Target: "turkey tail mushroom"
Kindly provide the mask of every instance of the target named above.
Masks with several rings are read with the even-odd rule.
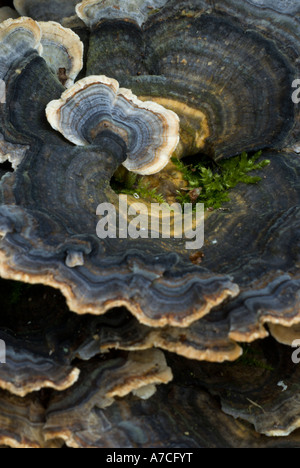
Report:
[[[46,438],[64,440],[68,446],[158,446],[228,444],[245,445],[244,436],[254,445],[274,445],[248,427],[219,412],[219,398],[225,412],[253,424],[261,434],[286,436],[299,426],[298,369],[291,361],[290,348],[264,354],[254,373],[246,371],[242,360],[227,365],[224,361],[238,359],[243,351],[240,344],[262,339],[258,345],[273,350],[267,327],[276,339],[288,344],[299,330],[300,160],[293,150],[299,142],[299,110],[291,100],[293,80],[299,77],[299,3],[263,0],[215,0],[180,0],[84,1],[76,9],[88,26],[87,77],[70,87],[82,65],[82,46],[77,36],[52,22],[74,15],[76,1],[53,2],[32,0],[15,0],[17,7],[38,20],[52,19],[50,23],[39,23],[27,17],[0,23],[0,78],[5,85],[0,104],[0,158],[13,161],[15,172],[4,175],[0,183],[0,274],[3,278],[47,285],[60,290],[68,304],[62,309],[30,312],[24,328],[23,310],[1,312],[1,335],[7,343],[7,366],[0,371],[0,443],[15,446],[47,446]],[[129,208],[111,188],[111,178],[121,163],[137,174],[152,174],[164,168],[173,153],[179,157],[204,153],[216,159],[262,148],[272,148],[263,154],[271,163],[261,171],[262,183],[256,185],[238,184],[231,192],[231,198],[224,210],[207,211],[205,218],[206,239],[199,255],[201,266],[193,264],[183,239],[148,238],[143,233],[137,238],[97,235],[99,206],[113,206],[115,219]],[[221,430],[207,435],[207,422],[211,420],[217,414]],[[210,368],[207,363],[196,365],[194,360],[223,363]],[[154,396],[155,385],[170,383],[173,369],[175,385],[160,385]],[[158,348],[168,351],[167,360]],[[16,428],[15,418],[23,420]],[[230,437],[223,427],[230,427]],[[153,395],[153,401],[142,400]]]
[[[46,22],[38,22],[42,32],[41,44],[43,48],[42,57],[44,58],[51,69],[58,77],[62,84],[67,88],[73,85],[75,79],[82,69],[83,65],[83,44],[77,34],[74,33],[71,29],[62,27],[60,24],[52,21]]]
[[[156,12],[166,4],[169,0],[106,0],[102,1],[96,0],[84,0],[76,6],[76,13],[89,27],[93,28],[103,21],[108,20],[120,20],[134,23],[140,27],[145,23],[150,15],[153,14],[153,10]]]
[[[246,26],[231,16],[222,14],[218,5],[212,10],[209,2],[199,1],[192,4],[185,2],[158,2],[159,11],[148,10],[147,15],[133,21],[125,4],[116,9],[111,8],[110,2],[89,0],[77,6],[77,12],[92,30],[86,73],[93,75],[107,74],[119,81],[121,85],[129,88],[142,100],[152,100],[176,112],[181,119],[181,143],[177,152],[180,157],[201,152],[215,158],[227,157],[243,152],[272,147],[283,148],[291,138],[295,121],[295,111],[291,96],[291,86],[296,74],[296,66],[283,48],[262,34],[259,28]],[[147,0],[128,2],[137,11],[146,11],[148,6]]]
[[[60,289],[67,299],[70,309],[79,313],[103,314],[117,306],[126,306],[142,323],[156,327],[167,325],[185,327],[208,313],[215,306],[238,293],[240,289],[226,276],[220,276],[200,268],[194,268],[182,256],[182,240],[166,239],[162,245],[159,239],[148,239],[146,250],[143,239],[98,238],[96,232],[98,222],[97,207],[105,202],[117,206],[119,199],[110,187],[110,180],[118,166],[127,160],[127,167],[140,173],[156,172],[166,164],[178,141],[178,117],[154,103],[141,103],[129,90],[119,89],[116,81],[107,79],[94,83],[94,78],[87,78],[65,92],[60,101],[63,88],[42,59],[33,53],[21,59],[20,72],[16,75],[10,70],[7,92],[7,112],[4,116],[3,128],[15,133],[30,146],[19,172],[11,175],[2,185],[3,203],[0,209],[0,229],[2,234],[0,270],[3,277],[33,283],[43,283]],[[86,146],[74,146],[51,128],[45,117],[45,106],[53,100],[57,100],[48,107],[48,117],[70,137],[70,130],[77,142]],[[38,32],[37,48],[42,35],[39,24],[29,20]],[[23,238],[24,244],[20,245],[19,236]]]
[[[60,25],[54,22],[42,23],[38,23],[29,18],[20,18],[15,20],[9,19],[0,24],[1,49],[0,60],[0,86],[2,109],[5,112],[7,101],[8,86],[11,78],[9,71],[13,64],[19,62],[20,66],[27,54],[33,54],[37,52],[44,58],[52,71],[66,86],[72,85],[74,80],[82,67],[83,45],[77,35],[69,29],[64,28]],[[5,131],[5,124],[3,124],[1,129],[0,140],[0,163],[8,161],[12,164],[12,168],[16,169],[23,159],[24,155],[29,148],[25,137],[23,144],[20,144],[20,136],[19,132],[15,133],[12,129]],[[21,68],[17,68],[15,72],[17,75],[21,73]]]
[[[61,23],[63,19],[71,17],[75,15],[75,9],[76,5],[80,0],[14,0],[14,6],[16,10],[21,14],[19,15],[30,17],[38,21],[56,21]]]
[[[3,115],[7,106],[7,87],[10,73],[9,72],[14,63],[21,62],[27,53],[42,52],[41,39],[42,36],[40,28],[36,22],[29,18],[25,18],[13,19],[9,18],[0,24],[0,39],[1,43],[0,64],[1,100],[0,108]],[[6,131],[2,123],[0,137],[0,158],[1,164],[8,160],[12,165],[13,169],[17,168],[29,147],[26,145],[26,141],[20,141],[18,134],[12,135],[12,131]],[[17,68],[14,72],[17,74],[21,71]]]
[[[179,142],[179,120],[176,114],[152,102],[141,102],[128,89],[120,89],[117,81],[103,76],[91,76],[76,83],[71,89],[64,93],[60,100],[49,103],[46,110],[48,120],[54,129],[61,132],[68,140],[77,145],[83,146],[97,141],[102,132],[112,131],[118,135],[126,142],[127,152],[127,159],[123,165],[130,171],[145,175],[156,173],[163,169],[168,163]]]

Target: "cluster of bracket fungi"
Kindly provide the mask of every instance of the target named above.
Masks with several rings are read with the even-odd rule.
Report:
[[[2,83],[0,105],[0,270],[2,299],[10,280],[40,285],[30,308],[0,307],[0,339],[6,343],[6,364],[0,365],[0,445],[14,447],[207,447],[300,447],[299,365],[293,364],[291,343],[300,335],[300,107],[292,103],[293,81],[300,77],[300,6],[298,0],[14,0],[14,8],[0,8],[0,78]],[[117,205],[117,197],[109,183],[121,163],[130,171],[143,175],[160,174],[160,181],[172,175],[171,156],[208,155],[216,160],[258,150],[272,162],[265,168],[261,185],[237,185],[225,210],[206,213],[202,265],[193,264],[183,241],[176,239],[99,239],[96,234],[97,205],[108,202]],[[248,349],[248,360],[240,357]]]

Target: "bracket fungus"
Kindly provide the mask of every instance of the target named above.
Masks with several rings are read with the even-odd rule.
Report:
[[[130,171],[145,175],[156,173],[162,170],[168,163],[179,142],[179,120],[176,114],[153,102],[141,102],[128,89],[120,89],[117,81],[104,76],[96,77],[92,76],[79,81],[69,90],[64,93],[60,100],[49,103],[46,109],[47,119],[55,130],[59,131],[70,141],[76,145],[82,146],[95,143],[104,131],[110,131],[119,136],[126,144],[127,159],[123,164]]]
[[[122,20],[132,22],[136,24],[140,27],[146,22],[149,16],[164,6],[167,2],[167,0],[105,0],[100,2],[99,0],[84,0],[76,6],[76,13],[89,27],[93,27],[97,25],[102,21],[107,20]]]
[[[6,344],[6,365],[1,369],[0,382],[0,388],[6,390],[15,395],[23,397],[31,393],[47,388],[52,388],[58,390],[64,390],[74,384],[78,379],[80,371],[76,368],[61,363],[57,363],[50,357],[37,352],[33,349],[26,349],[26,346],[22,346],[19,340],[6,333],[0,332],[0,336]]]
[[[42,56],[55,74],[57,74],[60,80],[64,86],[69,87],[73,84],[75,79],[83,67],[83,45],[78,36],[72,30],[63,27],[58,23],[51,21],[46,22],[39,22],[42,34],[41,42],[43,49]]]
[[[99,23],[98,13],[106,10],[106,2],[94,0],[77,6],[80,11],[92,2],[93,8],[89,16],[95,15],[95,22],[81,15],[88,26],[92,26],[87,65],[87,75],[105,74],[117,79],[121,85],[129,88],[142,99],[155,101],[176,112],[181,119],[181,142],[178,155],[191,155],[201,151],[217,158],[268,147],[281,148],[294,137],[293,129],[295,108],[290,98],[292,81],[296,76],[296,58],[290,59],[287,49],[295,38],[285,37],[284,44],[278,44],[263,35],[259,25],[256,30],[255,18],[252,26],[245,24],[249,18],[246,9],[244,22],[237,6],[238,19],[228,13],[227,2],[217,2],[212,12],[210,2],[198,0],[191,5],[187,2],[170,1],[143,24],[128,23],[126,13],[120,18],[123,8],[115,10],[115,21],[104,16]],[[147,1],[135,2],[139,9],[140,2],[146,9]],[[297,22],[286,15],[291,23]],[[292,24],[293,30],[299,25]]]
[[[195,379],[211,394],[219,397],[223,411],[237,419],[249,422],[254,426],[257,433],[279,438],[288,436],[300,427],[299,398],[298,388],[299,382],[299,365],[293,362],[291,358],[291,351],[288,347],[280,345],[274,340],[270,339],[259,342],[253,347],[245,348],[245,355],[234,364],[213,365],[206,363],[196,369],[191,367],[189,361],[184,372],[194,371]]]
[[[82,57],[83,53],[83,45],[77,35],[71,31],[54,22],[42,23],[38,23],[28,18],[21,18],[16,20],[8,19],[0,24],[0,34],[2,34],[2,46],[0,80],[1,103],[6,105],[6,95],[7,91],[5,78],[9,68],[15,60],[16,62],[25,55],[27,50],[36,49],[39,53],[46,61],[52,71],[60,80],[66,86],[71,86],[73,81],[81,70],[83,65]],[[11,141],[7,139],[0,132],[0,158],[1,164],[8,160],[12,165],[15,170],[22,160],[24,155],[30,146],[20,144],[16,141]],[[16,73],[21,72],[17,68]]]
[[[23,16],[27,16],[39,21],[56,21],[61,22],[65,18],[71,17],[75,15],[75,6],[80,0],[14,0],[14,6],[17,11]]]
[[[174,252],[174,244],[171,239],[165,242],[169,247],[161,248],[159,241],[150,239],[147,244],[131,239],[98,239],[95,231],[97,223],[96,210],[99,204],[109,202],[116,204],[117,197],[110,188],[109,181],[117,167],[128,158],[130,167],[130,150],[133,158],[145,158],[138,170],[152,172],[167,164],[164,149],[173,150],[177,143],[178,120],[175,115],[154,104],[140,104],[130,92],[120,91],[114,109],[116,122],[102,132],[103,118],[97,108],[88,114],[89,94],[99,89],[99,85],[85,88],[86,79],[74,85],[76,90],[83,88],[81,93],[75,91],[75,99],[67,99],[73,95],[73,88],[65,92],[61,101],[48,105],[48,116],[53,119],[61,114],[67,122],[64,132],[73,125],[68,119],[74,115],[74,126],[82,138],[81,131],[89,145],[82,147],[75,147],[65,142],[40,120],[47,103],[62,94],[62,88],[49,70],[44,61],[34,55],[25,58],[24,72],[8,78],[7,90],[17,87],[19,95],[18,102],[11,102],[7,97],[8,120],[13,127],[25,129],[24,140],[41,141],[35,155],[25,160],[21,173],[28,163],[32,176],[30,190],[25,189],[23,178],[14,174],[3,190],[3,211],[0,215],[1,230],[4,236],[1,247],[1,273],[3,277],[24,280],[34,283],[40,282],[60,288],[67,298],[70,309],[79,313],[103,313],[116,306],[126,305],[139,320],[148,325],[161,326],[168,324],[186,326],[209,312],[211,308],[229,297],[238,293],[238,288],[225,276],[214,275],[208,271],[191,267]],[[18,262],[10,247],[16,232],[22,236],[27,247],[18,253]],[[68,268],[70,257],[74,252],[84,256],[84,265],[74,268]],[[8,204],[6,201],[24,189],[22,204]],[[113,100],[115,95],[108,86],[100,85],[101,91]],[[34,110],[27,111],[29,95],[34,96]],[[153,133],[154,148],[145,151]],[[170,137],[154,134],[158,130],[170,132]],[[80,111],[69,116],[67,111],[72,106]],[[141,123],[140,115],[149,117],[149,122]],[[63,169],[59,178],[56,169],[59,165]],[[127,106],[126,111],[128,115],[124,117],[122,106]],[[55,180],[49,180],[49,174],[56,174]],[[129,151],[127,156],[126,149],[127,137]],[[120,135],[114,129],[119,125]],[[143,298],[140,293],[141,286],[144,291]],[[109,119],[109,103],[106,111]],[[44,229],[50,233],[44,237]],[[35,192],[34,199],[28,194]],[[16,185],[11,183],[16,176]],[[139,135],[142,124],[143,135]],[[62,105],[61,112],[55,112]]]
[[[0,366],[0,444],[12,446],[128,447],[195,446],[277,446],[281,444],[299,446],[299,416],[296,366],[288,362],[290,350],[274,340],[290,345],[300,326],[300,212],[299,159],[300,109],[292,101],[292,82],[300,76],[300,30],[298,2],[218,0],[179,0],[92,0],[55,2],[32,0],[14,0],[18,12],[28,16],[0,23],[0,78],[5,86],[0,101],[0,162],[11,161],[13,172],[0,171],[0,276],[5,279],[50,286],[46,294],[59,288],[67,303],[58,292],[43,304],[38,292],[34,298],[38,309],[4,306],[0,321],[0,338],[6,342],[6,366]],[[97,237],[98,206],[114,206],[116,218],[125,208],[111,186],[111,178],[122,164],[128,171],[145,176],[159,173],[159,183],[164,184],[170,172],[170,156],[211,157],[219,171],[218,160],[261,149],[271,164],[262,170],[263,181],[257,185],[236,185],[225,209],[205,213],[205,244],[197,255],[202,265],[194,264],[183,240],[141,236],[133,239],[126,236]],[[244,366],[246,344],[260,339],[263,352],[252,373]],[[270,356],[270,348],[278,358],[278,366]],[[272,438],[286,435],[284,442]],[[23,420],[17,429],[15,419]],[[215,398],[222,402],[222,413]]]

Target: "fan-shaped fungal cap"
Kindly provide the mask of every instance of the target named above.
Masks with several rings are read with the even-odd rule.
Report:
[[[78,380],[79,374],[79,370],[70,366],[61,364],[54,361],[51,357],[41,353],[35,352],[23,346],[22,341],[14,338],[7,334],[0,331],[0,337],[6,345],[6,361],[5,365],[1,367],[0,376],[0,388],[8,391],[13,394],[23,397],[32,392],[36,392],[43,388],[52,388],[61,391],[71,386]]]
[[[98,75],[104,73],[118,80],[122,86],[129,88],[142,100],[153,100],[177,113],[181,122],[181,155],[187,156],[201,152],[217,158],[228,157],[246,151],[254,151],[265,147],[282,149],[294,140],[297,133],[293,130],[299,120],[299,113],[291,99],[291,87],[294,80],[300,75],[296,68],[299,55],[299,23],[283,14],[277,16],[272,9],[267,10],[260,5],[256,8],[247,1],[228,0],[214,1],[213,11],[208,0],[183,1],[170,0],[159,13],[150,16],[142,31],[129,23],[110,21],[101,24],[92,31],[87,69],[89,74]],[[264,14],[264,20],[254,20],[253,9],[257,17]],[[236,10],[240,10],[238,22],[235,17]],[[278,35],[282,36],[285,31],[283,42],[277,39]]]
[[[60,24],[53,22],[44,22],[38,23],[29,18],[20,18],[16,20],[9,19],[0,24],[0,40],[1,44],[0,65],[0,79],[4,79],[7,71],[13,62],[19,58],[23,57],[28,50],[32,49],[36,49],[45,60],[55,75],[57,75],[62,83],[67,87],[72,85],[74,80],[83,67],[83,45],[78,36],[70,29],[62,27]]]
[[[185,327],[210,312],[211,308],[238,294],[239,288],[229,278],[191,265],[188,254],[184,260],[182,249],[183,240],[165,239],[162,244],[160,240],[149,239],[146,252],[144,239],[99,239],[96,235],[97,217],[96,212],[98,205],[106,202],[118,204],[118,198],[109,185],[116,168],[126,159],[126,131],[119,136],[107,131],[102,133],[98,127],[90,137],[97,144],[75,147],[47,125],[45,111],[47,103],[62,96],[63,88],[51,72],[45,61],[35,54],[27,54],[20,65],[20,74],[15,74],[15,61],[9,76],[7,102],[14,112],[3,115],[4,129],[19,128],[18,137],[23,136],[32,146],[19,169],[21,174],[11,174],[2,181],[1,194],[2,198],[0,228],[4,235],[1,244],[0,274],[4,277],[35,283],[44,283],[61,289],[67,298],[70,309],[81,314],[89,313],[104,314],[115,306],[125,306],[143,323],[157,327],[167,325]],[[122,100],[129,114],[127,121],[123,115],[124,126],[128,125],[131,132],[136,126],[141,149],[146,140],[152,140],[145,132],[153,133],[148,120],[141,122],[132,119],[130,112],[144,115],[164,131],[165,116],[148,110],[133,107],[122,95]],[[84,119],[88,101],[83,107],[83,114],[79,103],[76,123],[80,129],[82,115]],[[106,85],[101,85],[113,102],[117,100],[116,94]],[[13,91],[18,87],[17,102]],[[37,152],[36,139],[41,143]],[[31,173],[29,181],[24,174]],[[174,113],[174,117],[178,127],[178,120]],[[20,236],[24,242],[20,247]]]
[[[47,440],[63,438],[69,447],[80,448],[147,448],[186,447],[190,448],[217,447],[253,448],[280,447],[300,447],[299,434],[294,434],[283,440],[265,437],[255,432],[250,425],[240,420],[236,420],[221,411],[219,402],[204,389],[201,380],[197,379],[197,369],[189,367],[190,373],[182,362],[177,382],[168,386],[159,386],[156,393],[151,400],[145,402],[131,396],[118,400],[111,406],[104,409],[98,408],[97,400],[89,398],[94,390],[92,379],[86,379],[86,390],[80,393],[79,388],[74,387],[67,391],[69,397],[62,401],[56,402],[56,395],[51,399],[47,412],[46,423],[43,434]],[[228,379],[225,379],[227,386],[222,393],[234,398],[234,392],[228,392]],[[249,412],[250,403],[245,399]],[[253,408],[263,414],[261,409]],[[221,369],[217,374],[222,375]]]
[[[163,351],[157,350],[148,350],[143,352],[134,352],[126,354],[122,357],[116,358],[104,358],[89,362],[84,364],[80,380],[73,387],[75,391],[78,390],[78,396],[82,401],[85,415],[88,416],[92,408],[96,403],[98,408],[106,408],[112,405],[116,398],[122,398],[133,392],[134,394],[142,399],[147,399],[155,393],[157,385],[169,383],[173,378],[172,370],[168,367]],[[56,413],[61,409],[65,407],[66,397],[68,401],[68,392],[64,392],[56,395],[52,411]],[[78,414],[81,414],[81,403],[78,402]]]
[[[116,309],[105,316],[97,319],[97,327],[94,331],[87,334],[84,340],[76,350],[76,356],[84,360],[88,360],[99,354],[99,352],[106,353],[110,350],[114,349],[130,351],[140,351],[153,348],[159,348],[185,357],[194,360],[215,362],[234,361],[240,357],[242,353],[242,349],[228,337],[229,331],[229,326],[226,320],[211,319],[213,312],[199,320],[185,329],[175,327],[153,328],[141,324],[133,317],[129,317],[125,309],[124,310]]]
[[[247,421],[255,426],[256,432],[271,437],[286,437],[300,427],[299,381],[300,371],[299,364],[294,363],[292,357],[292,351],[289,347],[280,345],[270,338],[267,343],[261,340],[247,348],[245,358],[231,366],[224,364],[221,368],[205,363],[196,371],[199,380],[207,390],[220,398],[223,411],[237,419]],[[186,362],[185,370],[188,374],[190,363]],[[297,350],[297,359],[299,352]]]
[[[151,13],[164,6],[167,2],[167,0],[85,0],[76,6],[76,10],[77,14],[88,26],[92,27],[98,24],[101,20],[112,19],[112,20],[117,19],[134,22],[141,27]]]
[[[46,442],[43,430],[45,423],[45,408],[37,394],[22,398],[11,395],[7,392],[1,391],[0,394],[0,444],[8,446],[12,448],[58,448],[62,446],[62,441]]]
[[[43,48],[42,57],[44,58],[51,69],[57,75],[64,86],[70,87],[81,70],[83,66],[83,45],[78,36],[70,29],[62,27],[59,23],[51,21],[47,22],[41,22],[39,23],[42,33],[42,37],[41,41]]]
[[[6,74],[13,62],[25,55],[28,50],[35,49],[41,52],[42,50],[40,42],[42,34],[40,28],[36,22],[29,18],[23,18],[16,19],[9,19],[0,24],[0,41],[1,45],[0,62],[0,79],[5,79]]]
[[[0,270],[3,277],[34,283],[40,282],[60,288],[68,299],[69,308],[81,314],[89,313],[104,314],[113,307],[124,305],[143,323],[157,327],[167,325],[185,327],[208,313],[215,306],[239,292],[239,288],[228,278],[191,265],[188,257],[184,261],[179,240],[167,239],[161,244],[160,240],[149,239],[146,252],[144,240],[128,239],[99,239],[96,235],[97,218],[96,209],[102,203],[118,203],[118,198],[110,186],[110,180],[118,166],[126,159],[126,132],[121,133],[121,137],[110,132],[102,132],[98,127],[90,137],[97,144],[75,147],[65,140],[47,124],[45,116],[46,104],[62,95],[63,89],[43,59],[26,49],[25,57],[13,62],[7,80],[7,108],[12,111],[3,115],[3,132],[15,132],[18,143],[21,137],[32,146],[20,168],[20,175],[12,174],[2,180],[0,230],[4,235],[1,241],[1,253]],[[144,108],[136,108],[121,95],[121,100],[129,114],[128,120],[123,116],[124,126],[128,125],[132,135],[135,128],[139,139],[139,145],[143,150],[143,142],[153,140],[145,132],[152,133],[151,123],[155,123],[154,135],[157,129],[165,131],[164,124],[166,120],[163,113],[157,114]],[[118,100],[115,93],[106,85],[101,85],[113,102]],[[148,120],[140,122],[133,119],[130,113],[145,116]],[[78,103],[79,110],[76,123],[85,114]],[[176,123],[178,128],[178,120],[175,114],[171,114]],[[13,92],[18,88],[18,100]],[[20,247],[20,236],[24,242]],[[17,66],[20,73],[14,73]],[[158,143],[163,145],[167,140]],[[29,181],[25,173],[30,175]]]
[[[36,20],[45,21],[51,20],[55,21],[59,21],[67,17],[73,16],[75,13],[75,5],[81,0],[14,0],[14,5],[17,11],[23,16],[29,16]]]
[[[268,325],[271,334],[278,342],[288,346],[292,346],[295,344],[298,346],[299,341],[300,337],[300,329],[299,316],[296,321],[296,324],[289,326],[285,326],[278,324],[271,323]]]
[[[60,100],[52,101],[47,107],[46,112],[48,120],[54,129],[60,131],[68,140],[77,145],[83,146],[94,142],[99,134],[108,129],[120,136],[126,142],[128,158],[123,165],[129,170],[141,174],[152,174],[158,172],[166,166],[179,141],[179,119],[176,114],[153,102],[142,102],[129,90],[119,88],[118,81],[102,76],[93,76],[81,80],[63,94]]]

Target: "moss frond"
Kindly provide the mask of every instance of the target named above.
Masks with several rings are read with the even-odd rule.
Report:
[[[256,184],[262,180],[259,176],[251,176],[249,172],[260,170],[269,165],[271,161],[265,160],[258,162],[263,152],[259,152],[250,157],[244,152],[239,156],[223,160],[218,163],[218,167],[215,170],[210,167],[206,167],[201,163],[194,165],[187,166],[181,161],[176,158],[172,158],[173,163],[182,174],[184,179],[188,182],[190,191],[178,192],[178,201],[183,204],[186,203],[191,203],[191,197],[190,193],[196,188],[201,188],[200,195],[193,203],[204,203],[206,208],[219,209],[222,205],[230,200],[229,191],[235,187],[240,183],[249,184]]]

